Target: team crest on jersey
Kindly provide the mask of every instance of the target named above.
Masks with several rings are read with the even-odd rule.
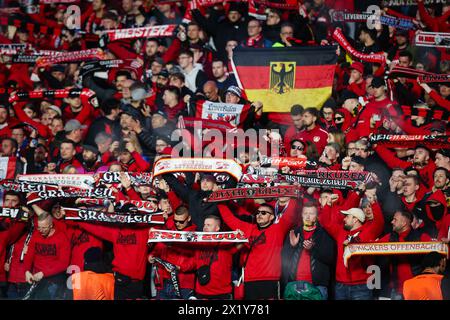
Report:
[[[294,88],[295,82],[295,78],[296,62],[270,62],[270,91],[281,95],[289,92]]]

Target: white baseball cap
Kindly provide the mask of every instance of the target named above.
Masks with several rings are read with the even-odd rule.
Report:
[[[358,219],[361,223],[364,223],[365,221],[365,215],[363,211],[359,208],[352,208],[348,210],[341,210],[341,214],[342,213],[345,215],[351,215]]]

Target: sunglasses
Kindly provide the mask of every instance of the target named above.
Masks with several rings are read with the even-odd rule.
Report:
[[[148,201],[152,203],[158,203],[158,200],[154,199],[149,199]]]
[[[264,216],[268,214],[271,215],[272,213],[268,211],[258,210],[256,211],[256,215],[262,215]]]
[[[294,149],[301,151],[305,150],[304,149],[304,147],[302,146],[297,146],[293,145],[292,144],[291,149],[295,150]]]
[[[174,220],[176,219],[173,220],[175,224],[183,224],[189,219],[187,218],[184,220]]]
[[[337,121],[340,121],[344,119],[343,117],[335,117],[336,122]]]

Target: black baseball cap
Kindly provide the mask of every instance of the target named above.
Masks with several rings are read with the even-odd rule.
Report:
[[[378,88],[382,86],[385,86],[386,84],[383,78],[381,77],[375,77],[373,79],[372,78],[371,87]]]
[[[341,94],[341,99],[342,103],[349,99],[357,99],[359,98],[358,95],[353,92],[349,90],[343,90]]]
[[[90,145],[86,145],[88,144],[84,145],[83,146],[83,150],[87,150],[92,152],[97,155],[100,153],[97,147]]]

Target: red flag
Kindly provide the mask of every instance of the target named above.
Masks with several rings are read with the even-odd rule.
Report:
[[[17,158],[15,157],[0,157],[0,179],[15,179],[16,165]]]

